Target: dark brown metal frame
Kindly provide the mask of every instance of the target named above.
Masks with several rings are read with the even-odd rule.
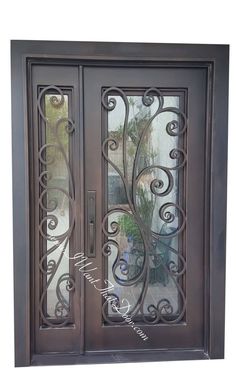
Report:
[[[229,49],[228,45],[194,45],[172,44],[116,43],[28,41],[12,41],[11,46],[12,74],[12,122],[13,126],[12,137],[13,161],[13,193],[14,265],[15,313],[15,366],[22,366],[45,364],[55,364],[117,362],[223,358],[224,354],[225,284],[225,253],[226,219],[227,169],[227,131],[228,91],[228,61]],[[76,65],[81,64],[100,66],[163,67],[169,66],[178,67],[205,67],[208,73],[207,96],[206,144],[205,149],[206,158],[205,193],[205,255],[205,343],[203,350],[185,349],[158,351],[111,353],[100,353],[80,356],[72,354],[54,354],[34,355],[31,350],[30,281],[30,224],[29,201],[29,167],[27,89],[27,78],[30,66],[34,62],[44,62],[58,64]]]

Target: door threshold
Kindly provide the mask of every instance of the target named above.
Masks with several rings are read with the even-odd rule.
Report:
[[[159,361],[192,360],[205,359],[209,359],[208,354],[202,349],[165,349],[160,350],[144,350],[140,351],[114,352],[87,352],[83,355],[73,353],[69,353],[65,354],[61,353],[36,354],[32,356],[31,365],[34,366],[43,365],[86,364],[122,363],[141,362]]]

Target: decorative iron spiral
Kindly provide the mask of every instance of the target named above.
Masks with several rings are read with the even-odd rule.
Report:
[[[164,113],[172,114],[174,119],[166,124],[166,133],[171,137],[183,136],[187,129],[187,117],[180,109],[173,107],[164,107],[164,96],[160,90],[153,87],[148,89],[143,93],[142,102],[144,106],[150,107],[156,98],[158,102],[158,107],[146,123],[141,133],[137,146],[133,164],[131,191],[129,182],[127,166],[127,149],[129,109],[129,103],[126,93],[118,87],[110,87],[102,92],[102,104],[106,112],[112,112],[116,107],[117,103],[116,96],[120,96],[124,103],[125,111],[122,139],[123,167],[122,171],[109,157],[109,150],[114,151],[120,147],[117,139],[113,137],[106,138],[101,146],[104,159],[108,162],[121,178],[126,196],[129,210],[118,206],[111,208],[105,215],[103,221],[103,231],[105,240],[102,252],[106,260],[111,254],[112,248],[116,255],[112,268],[113,279],[118,285],[127,287],[132,286],[142,281],[142,287],[136,303],[130,308],[129,317],[134,319],[137,315],[141,315],[144,322],[154,324],[159,322],[168,323],[178,323],[184,317],[186,306],[186,297],[179,280],[186,272],[186,263],[183,255],[164,241],[182,233],[186,224],[186,217],[184,209],[178,204],[168,201],[160,206],[158,215],[161,221],[170,227],[170,233],[160,231],[154,232],[143,222],[136,199],[139,181],[146,173],[155,170],[157,176],[150,182],[150,191],[154,196],[164,198],[173,191],[174,183],[173,172],[182,169],[186,164],[187,158],[185,150],[178,148],[172,149],[169,153],[169,158],[177,162],[174,166],[168,167],[157,165],[151,165],[138,172],[141,149],[146,137],[148,130],[155,118]],[[149,253],[154,241],[161,246],[169,249],[177,258],[177,263],[171,259],[165,263],[160,255],[155,257],[158,261],[158,265],[162,267],[176,288],[181,299],[181,308],[177,314],[174,313],[174,308],[169,299],[164,298],[144,309],[144,304],[148,289],[150,274]],[[109,222],[109,216],[122,213],[131,218],[139,230],[142,237],[144,254],[143,259],[137,258],[138,275],[129,277],[129,264],[123,257],[118,243],[115,239],[120,233],[119,223],[115,221]],[[106,322],[112,324],[116,323],[123,324],[124,320],[114,321],[106,313],[108,305],[106,301],[103,305],[103,317]],[[112,294],[115,300],[119,305],[122,301],[117,294]],[[178,227],[173,226],[178,215]],[[164,173],[166,179],[165,184],[162,178]],[[118,269],[120,276],[116,273]]]
[[[39,232],[43,240],[52,242],[52,246],[42,253],[38,267],[45,278],[44,284],[40,298],[39,307],[40,314],[43,324],[52,327],[61,327],[67,324],[70,319],[70,305],[64,295],[61,287],[64,286],[64,291],[71,292],[76,288],[72,276],[68,273],[62,274],[57,280],[55,292],[57,300],[54,311],[54,319],[48,317],[45,306],[48,290],[59,269],[62,259],[69,242],[74,227],[75,219],[74,208],[75,210],[74,186],[73,179],[66,152],[60,138],[59,130],[63,127],[69,136],[75,131],[75,125],[71,118],[60,118],[53,125],[46,117],[43,104],[44,104],[45,95],[50,93],[56,93],[49,98],[51,106],[57,109],[63,106],[65,101],[63,91],[57,86],[51,85],[42,89],[38,96],[37,105],[40,122],[44,127],[50,129],[53,135],[55,143],[45,143],[39,148],[38,157],[41,170],[39,176],[40,195],[39,196],[39,208],[41,216],[39,223]],[[55,152],[60,152],[67,170],[70,190],[69,192],[62,188],[57,186],[51,186],[50,181],[52,178],[52,174],[49,170],[49,166],[55,162]],[[68,228],[61,235],[50,234],[50,231],[55,231],[61,220],[53,212],[58,209],[58,197],[48,198],[48,194],[52,191],[61,194],[67,199],[69,205],[70,221]],[[50,259],[50,255],[56,251],[58,257]],[[45,153],[51,150],[51,155]]]

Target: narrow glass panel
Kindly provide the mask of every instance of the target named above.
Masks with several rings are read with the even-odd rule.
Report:
[[[107,210],[103,223],[104,227],[105,241],[103,253],[107,262],[107,278],[113,285],[110,294],[114,300],[107,303],[107,321],[120,318],[122,313],[128,313],[133,320],[139,320],[150,323],[179,321],[184,315],[185,299],[180,283],[185,270],[185,261],[180,251],[181,243],[181,235],[185,222],[185,216],[180,203],[180,177],[179,172],[185,164],[185,154],[182,148],[183,140],[182,136],[186,127],[186,119],[179,108],[179,96],[163,96],[159,91],[151,90],[145,95],[127,95],[118,88],[119,95],[113,87],[111,94],[107,91],[108,95],[103,104],[108,112],[108,136],[104,144],[104,157],[107,162],[107,181],[108,189]],[[120,314],[115,308],[120,307]]]
[[[47,312],[50,317],[55,317],[55,312],[58,300],[57,293],[57,288],[60,279],[64,274],[69,272],[69,259],[67,258],[69,250],[69,240],[66,246],[62,246],[55,249],[55,245],[58,241],[58,237],[64,234],[69,229],[69,200],[65,193],[69,193],[69,181],[66,160],[68,161],[69,147],[69,138],[65,127],[66,125],[64,121],[58,130],[58,137],[61,144],[61,148],[56,148],[57,143],[56,130],[57,121],[60,119],[68,119],[68,96],[64,94],[64,103],[59,107],[54,107],[52,99],[56,96],[58,104],[60,101],[60,95],[48,94],[45,97],[45,114],[51,127],[46,127],[46,144],[48,145],[47,152],[47,161],[53,160],[52,164],[47,165],[48,175],[48,187],[53,188],[47,192],[47,199],[48,205],[53,210],[46,213],[50,217],[47,226],[47,234],[55,237],[56,241],[47,241],[47,251],[53,250],[47,258],[47,263],[52,262],[58,262],[58,259],[62,259],[52,279],[48,276],[48,280],[51,280],[47,290]],[[60,287],[64,300],[69,306],[69,293],[66,289],[65,281]],[[50,220],[57,220],[57,226],[50,230]],[[59,250],[64,248],[64,253],[60,258],[61,252]]]
[[[40,172],[39,175],[40,193],[39,204],[40,216],[39,229],[41,236],[41,249],[40,268],[42,275],[42,291],[40,301],[40,311],[43,323],[49,326],[61,326],[66,324],[71,319],[70,295],[70,291],[74,289],[74,281],[70,274],[69,253],[72,232],[74,224],[74,193],[72,175],[70,168],[70,140],[74,127],[73,121],[69,117],[69,95],[63,93],[58,87],[52,86],[45,89],[40,93],[38,103],[39,113],[42,120],[42,127],[39,132],[41,144],[39,151]]]

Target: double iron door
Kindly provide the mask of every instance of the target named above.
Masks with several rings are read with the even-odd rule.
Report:
[[[65,353],[83,356],[108,353],[117,354],[174,349],[202,349],[204,345],[204,202],[206,95],[206,72],[205,68],[85,66],[74,65],[34,64],[32,68],[29,90],[30,108],[29,116],[30,124],[31,242],[31,342],[34,353]]]

